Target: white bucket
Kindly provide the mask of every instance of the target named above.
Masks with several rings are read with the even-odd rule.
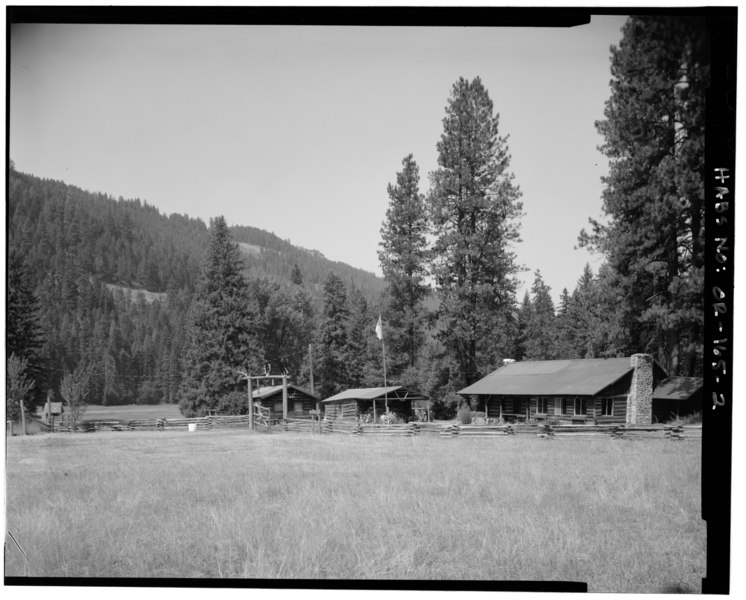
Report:
[[[197,429],[197,424],[195,423],[189,423],[188,426],[188,431],[191,432],[195,432]]]

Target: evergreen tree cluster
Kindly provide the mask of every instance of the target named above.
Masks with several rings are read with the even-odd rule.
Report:
[[[587,264],[571,295],[565,287],[560,297],[559,306],[555,307],[551,294],[551,289],[543,280],[541,273],[537,270],[530,292],[526,291],[517,316],[517,335],[513,357],[517,360],[542,360],[611,357],[624,355],[625,351],[618,343],[621,337],[619,332],[614,329],[614,318],[617,302],[615,291],[610,286],[608,266],[601,267],[598,275],[594,275],[591,266]]]
[[[650,351],[670,374],[692,375],[701,371],[703,346],[704,224],[704,157],[706,97],[710,71],[708,35],[703,17],[631,17],[624,26],[622,42],[611,50],[611,96],[606,105],[605,119],[595,125],[606,141],[601,149],[610,160],[610,173],[604,180],[603,209],[608,222],[591,221],[591,232],[581,232],[580,243],[604,254],[621,301],[616,322],[624,337],[617,342],[626,351]]]
[[[479,76],[471,81],[461,78],[453,85],[446,107],[441,139],[437,142],[438,169],[430,174],[430,190],[425,194],[419,192],[419,169],[412,155],[405,157],[395,183],[388,186],[389,206],[383,226],[379,259],[388,285],[381,310],[384,321],[384,342],[387,346],[390,382],[419,387],[441,404],[457,390],[479,379],[511,352],[516,325],[514,316],[517,267],[513,245],[519,241],[520,191],[513,181],[506,137],[499,134],[499,117]]]
[[[58,397],[63,379],[80,367],[87,370],[85,397],[94,404],[177,403],[184,397],[184,382],[192,373],[186,366],[195,296],[205,278],[203,270],[212,234],[201,220],[179,215],[164,216],[146,203],[91,193],[67,184],[17,172],[12,165],[9,172],[7,338],[8,354],[18,357],[33,385],[26,406],[42,404],[50,391]],[[251,299],[251,336],[262,357],[256,361],[297,378],[308,371],[308,344],[312,341],[321,304],[321,288],[330,269],[374,299],[384,284],[372,274],[326,259],[319,253],[298,248],[268,232],[248,227],[230,228],[230,239],[251,247],[238,247],[236,256]]]

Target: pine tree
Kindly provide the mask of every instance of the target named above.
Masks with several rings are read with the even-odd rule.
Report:
[[[578,358],[574,352],[574,346],[575,328],[570,316],[572,298],[567,289],[563,288],[556,314],[556,353],[555,357],[558,359],[569,359]]]
[[[16,420],[20,418],[22,409],[29,410],[27,402],[31,397],[31,393],[35,386],[35,382],[27,376],[27,370],[28,360],[11,353],[8,357],[6,365],[6,418],[12,420]]]
[[[707,36],[703,18],[646,16],[628,19],[619,46],[611,49],[612,94],[606,105],[605,119],[596,124],[605,141],[602,150],[610,159],[610,173],[604,180],[603,209],[609,221],[605,224],[592,221],[592,233],[581,232],[580,243],[603,252],[617,279],[618,289],[623,295],[624,320],[628,336],[624,352],[652,351],[670,374],[692,374],[701,367],[703,321],[704,215],[704,153],[705,101],[710,72]]]
[[[362,292],[351,285],[348,301],[350,312],[347,329],[349,378],[348,383],[351,387],[373,387],[383,385],[383,369],[380,342],[374,333],[377,316],[371,311],[367,300]],[[390,364],[388,356],[387,357],[387,370]],[[394,381],[390,377],[389,382]]]
[[[261,277],[253,277],[249,280],[250,296],[256,300],[258,310],[256,328],[259,344],[264,350],[264,360],[270,363],[273,372],[279,373],[287,372],[293,380],[297,379],[308,345],[312,338],[315,318],[311,298],[303,287],[283,281],[276,281]]]
[[[185,416],[204,415],[208,409],[216,409],[222,397],[246,387],[238,378],[238,369],[249,369],[257,372],[262,360],[262,349],[258,347],[255,334],[256,310],[253,305],[248,285],[243,275],[238,246],[233,240],[223,217],[218,217],[211,222],[211,237],[206,261],[203,265],[200,282],[191,307],[187,329],[188,335],[180,409]]]
[[[510,245],[519,240],[517,219],[522,208],[519,189],[513,184],[506,137],[500,137],[498,130],[499,116],[493,113],[493,104],[479,77],[470,82],[461,77],[453,87],[443,123],[444,131],[438,146],[439,169],[431,174],[432,187],[429,198],[430,217],[435,238],[432,268],[441,302],[438,312],[438,332],[451,357],[459,364],[459,384],[470,384],[493,367],[500,354],[508,354],[509,340],[499,340],[508,314],[513,310],[516,282],[514,276],[517,269]]]
[[[43,342],[40,321],[39,306],[38,299],[31,289],[29,272],[19,252],[11,248],[8,258],[8,267],[6,317],[6,351],[8,356],[14,355],[19,359],[24,361],[24,371],[31,381],[37,382],[36,389],[42,388],[43,381],[40,357],[40,350]],[[27,401],[33,406],[34,397],[29,397]]]
[[[293,266],[291,273],[291,281],[294,285],[303,286],[303,280],[301,271],[299,267],[296,262]]]
[[[532,313],[533,309],[529,292],[530,291],[526,290],[521,304],[517,312],[517,333],[515,340],[513,354],[514,359],[519,361],[526,359],[526,346],[529,334],[528,330],[529,324],[532,319]]]
[[[585,313],[591,315],[586,320],[586,330],[589,334],[586,339],[586,357],[614,357],[629,356],[631,351],[628,341],[633,336],[629,331],[637,325],[629,316],[629,308],[625,302],[626,295],[623,289],[625,284],[623,278],[607,264],[602,264],[597,275],[587,286],[586,298],[583,304]],[[579,283],[579,291],[586,287],[583,281],[585,274]]]
[[[349,365],[348,326],[350,315],[346,288],[342,280],[330,272],[324,285],[323,294],[324,303],[319,332],[317,365],[316,372],[316,388],[323,397],[330,397],[348,386],[350,379]]]
[[[531,304],[531,312],[525,330],[525,360],[550,360],[555,358],[557,353],[556,344],[556,328],[554,307],[549,288],[544,282],[539,271],[537,269],[532,287],[533,298]]]
[[[392,380],[406,369],[415,367],[425,339],[425,328],[427,313],[423,303],[429,292],[429,288],[426,283],[428,251],[426,238],[428,223],[424,197],[419,191],[419,169],[411,154],[402,160],[403,170],[397,174],[397,185],[388,184],[389,205],[381,232],[382,238],[378,255],[384,277],[387,282],[386,306],[383,312],[387,332],[386,347]]]

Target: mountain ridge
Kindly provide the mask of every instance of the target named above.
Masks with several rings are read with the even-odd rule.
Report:
[[[18,188],[25,187],[32,197],[35,190],[45,196],[45,203],[50,200],[61,205],[71,204],[71,212],[89,213],[87,220],[108,222],[99,227],[89,222],[82,227],[90,238],[106,235],[109,248],[121,246],[120,237],[132,238],[132,220],[146,232],[139,239],[155,257],[149,260],[136,251],[128,258],[134,265],[120,264],[124,261],[117,259],[117,267],[110,266],[92,274],[103,283],[134,290],[141,289],[154,294],[166,293],[171,279],[179,287],[193,289],[207,243],[209,228],[203,220],[184,213],[166,213],[144,200],[116,198],[109,193],[89,191],[69,183],[11,170],[9,180],[9,229],[18,224],[15,213],[21,200]],[[334,272],[348,284],[359,289],[372,303],[384,289],[384,280],[371,272],[344,262],[329,259],[320,251],[299,246],[271,231],[248,225],[231,225],[230,229],[234,239],[239,245],[248,270],[277,279],[289,279],[294,265],[298,265],[305,283],[315,298],[319,299],[324,280],[329,272]],[[104,247],[93,244],[94,252],[84,251],[84,262],[97,263],[94,254],[106,253]],[[44,261],[26,246],[31,252],[32,266],[42,267]],[[181,269],[181,273],[173,273],[155,262],[182,263],[178,266],[171,265],[171,271]],[[32,226],[26,221],[24,235],[33,237]],[[35,207],[34,216],[38,217],[45,207]],[[89,218],[99,209],[102,214],[97,218]],[[13,242],[13,231],[9,231],[9,242]],[[68,213],[59,210],[64,221]],[[149,228],[142,220],[151,220]],[[18,186],[19,178],[25,185]]]

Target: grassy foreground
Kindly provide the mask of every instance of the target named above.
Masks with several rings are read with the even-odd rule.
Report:
[[[558,580],[587,582],[591,592],[700,591],[705,564],[705,528],[700,516],[700,441],[518,438],[478,439],[403,438],[373,439],[295,434],[266,435],[240,431],[205,432],[144,432],[47,435],[7,439],[7,525],[27,552],[31,576],[126,577],[201,577]],[[24,575],[24,559],[11,543],[6,543],[6,575]]]

